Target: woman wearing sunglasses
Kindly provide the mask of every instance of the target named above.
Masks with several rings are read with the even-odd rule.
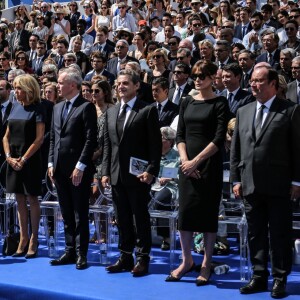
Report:
[[[177,145],[181,161],[181,170],[179,176],[179,217],[178,222],[183,260],[179,267],[171,272],[165,281],[172,282],[179,281],[186,273],[194,271],[195,265],[191,253],[191,245],[193,238],[193,232],[200,232],[204,234],[204,242],[205,250],[200,273],[196,280],[196,286],[208,285],[211,273],[211,262],[218,225],[218,217],[219,205],[222,194],[222,154],[220,150],[223,147],[226,133],[229,111],[226,98],[216,96],[212,87],[218,68],[214,63],[204,60],[200,60],[193,67],[191,76],[195,85],[195,89],[199,92],[195,97],[189,96],[181,103],[177,133]]]
[[[109,12],[109,8],[107,4],[102,3],[100,9],[99,15],[96,18],[95,23],[98,29],[99,26],[106,26],[111,33],[111,23],[112,17],[111,17]],[[110,37],[111,39],[111,36]]]
[[[71,30],[70,36],[72,37],[76,35],[77,35],[77,22],[80,17],[80,12],[78,12],[78,4],[74,1],[75,2],[70,2],[68,5],[70,12],[68,15],[68,19],[70,23],[70,32]]]
[[[87,22],[86,31],[85,33],[91,35],[95,39],[96,34],[95,27],[96,21],[95,23],[96,17],[95,13],[94,15],[90,5],[89,2],[84,2],[83,6],[84,12],[84,13],[80,18],[85,20]]]
[[[30,65],[28,57],[26,54],[26,52],[21,50],[21,51],[16,52],[15,57],[15,61],[14,63],[16,67],[16,69],[22,69],[25,73],[29,74],[33,74],[34,73],[32,69],[28,66]]]

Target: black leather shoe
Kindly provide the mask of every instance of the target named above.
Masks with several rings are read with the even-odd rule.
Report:
[[[149,264],[149,260],[141,259],[139,259],[135,265],[131,272],[134,278],[135,277],[140,277],[145,275],[148,274]]]
[[[196,266],[194,262],[193,264],[188,270],[184,272],[179,276],[177,277],[173,276],[172,271],[165,280],[167,282],[176,282],[180,281],[183,276],[190,272],[194,271]]]
[[[21,257],[25,256],[28,250],[29,246],[29,240],[25,247],[23,251],[21,252],[15,252],[13,255],[12,253],[12,257]]]
[[[131,255],[125,254],[127,255],[122,254],[115,264],[106,267],[106,271],[107,271],[110,273],[117,273],[125,271],[130,271],[133,269],[134,265],[134,263],[133,256]]]
[[[279,299],[286,297],[286,283],[285,279],[284,281],[278,279],[274,279],[273,284],[271,295],[272,298]]]
[[[263,292],[268,290],[268,284],[267,280],[264,280],[256,278],[252,278],[248,284],[244,286],[239,289],[241,294],[251,294],[256,293]]]
[[[50,261],[50,264],[53,266],[64,265],[71,264],[75,264],[76,262],[76,260],[75,255],[73,255],[69,253],[64,253],[60,258],[53,260]]]
[[[82,255],[79,255],[77,259],[76,265],[76,269],[81,270],[86,269],[87,267],[87,260],[86,256]]]
[[[32,259],[37,257],[38,251],[39,243],[37,240],[37,247],[34,253],[30,254],[27,253],[25,256],[26,259]]]

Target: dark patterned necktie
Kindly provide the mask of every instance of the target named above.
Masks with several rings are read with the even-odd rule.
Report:
[[[127,107],[129,107],[128,104],[125,103],[122,108],[122,110],[117,120],[117,131],[119,139],[121,139],[123,133],[124,123],[125,125],[126,115]]]
[[[258,112],[255,122],[255,134],[256,138],[258,137],[261,132],[263,119],[263,115],[264,111],[263,113],[264,108],[266,108],[266,106],[265,105],[261,105],[261,106]]]

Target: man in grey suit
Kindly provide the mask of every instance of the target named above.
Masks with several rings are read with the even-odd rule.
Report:
[[[300,56],[296,56],[292,61],[292,67],[291,65],[292,75],[295,80],[289,83],[287,87],[286,98],[296,103],[296,104],[300,104]]]
[[[241,294],[249,294],[266,291],[268,287],[268,258],[269,252],[271,257],[271,273],[274,279],[271,294],[272,298],[283,298],[286,294],[286,282],[292,266],[292,212],[291,199],[297,199],[300,195],[300,107],[289,101],[276,98],[279,82],[277,71],[270,68],[262,66],[254,69],[251,80],[252,93],[258,100],[240,108],[237,113],[236,125],[232,142],[231,153],[231,181],[234,185],[233,190],[236,197],[244,197],[245,209],[248,225],[248,236],[253,273],[251,280],[248,284],[240,288]]]

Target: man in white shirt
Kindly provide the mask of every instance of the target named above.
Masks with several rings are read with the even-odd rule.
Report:
[[[120,2],[118,5],[119,10],[119,14],[114,17],[113,16],[112,27],[113,31],[115,32],[118,27],[128,28],[130,31],[130,32],[134,33],[137,31],[137,27],[135,21],[135,19],[132,14],[128,14],[126,11],[127,6],[124,2]]]

